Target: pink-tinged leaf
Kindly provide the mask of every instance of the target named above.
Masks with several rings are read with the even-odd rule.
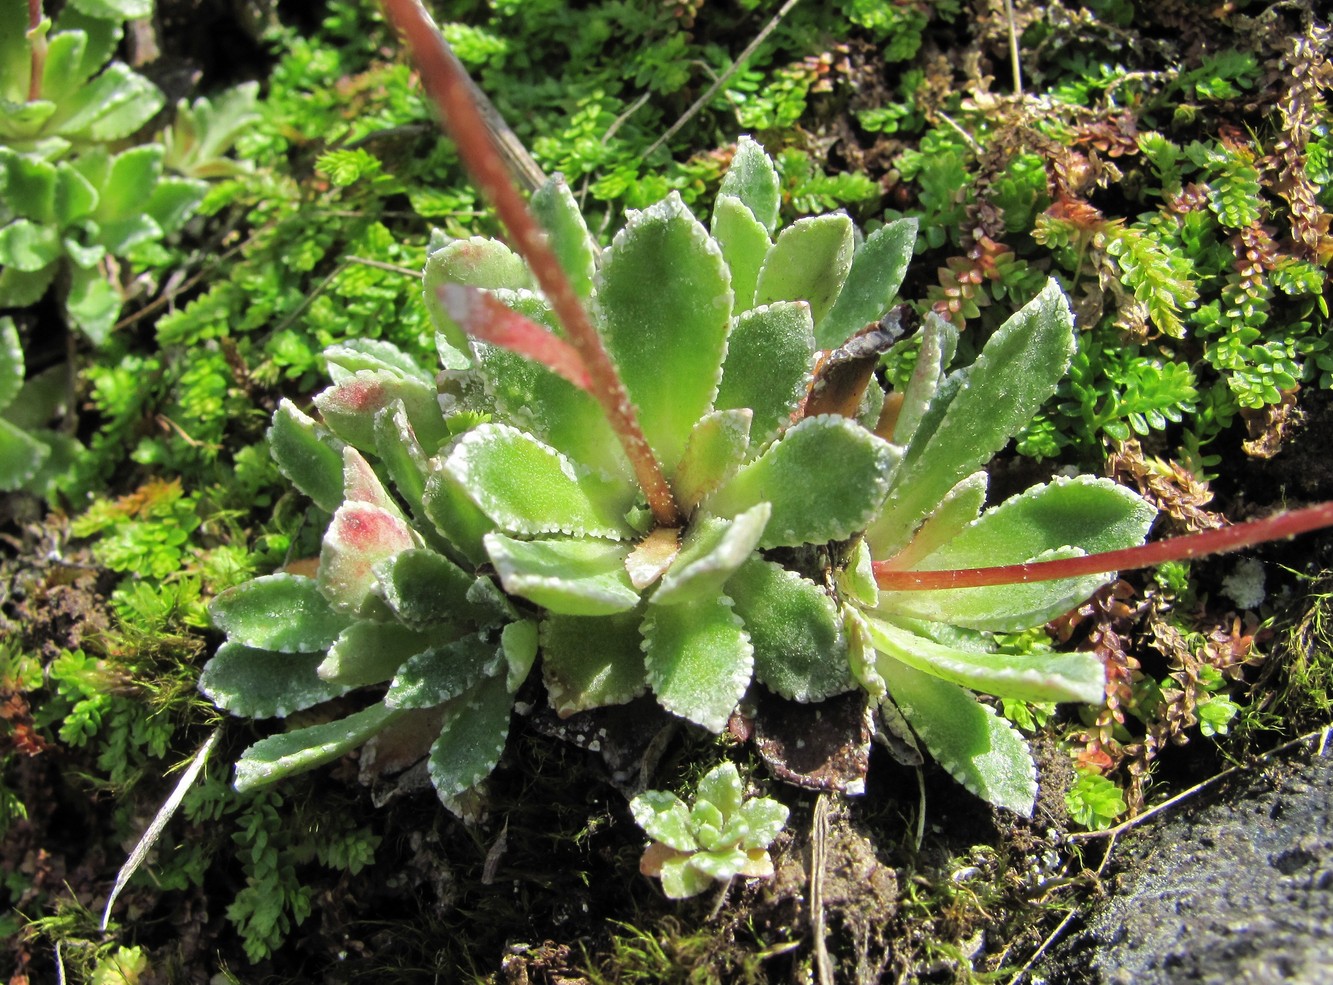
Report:
[[[439,299],[447,312],[471,337],[513,351],[545,366],[583,390],[591,391],[590,377],[583,360],[575,348],[546,329],[505,306],[489,294],[479,289],[457,284],[443,284],[438,290]]]
[[[403,519],[377,506],[362,502],[345,502],[334,515],[324,538],[318,577],[319,589],[336,609],[351,611],[358,610],[375,585],[374,567],[378,563],[416,546],[410,529]]]
[[[1265,542],[1280,540],[1333,525],[1333,500],[1312,507],[1279,513],[1268,518],[1131,548],[1057,560],[978,568],[931,571],[891,571],[887,562],[875,562],[875,578],[881,589],[897,591],[952,589],[1045,581],[1154,566],[1170,561],[1182,560],[1235,550]]]

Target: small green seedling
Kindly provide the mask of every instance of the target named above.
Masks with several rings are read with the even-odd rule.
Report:
[[[744,798],[743,785],[734,763],[723,763],[700,779],[692,806],[668,791],[650,790],[633,798],[630,807],[635,820],[652,840],[645,852],[640,867],[644,875],[660,879],[664,893],[673,900],[699,895],[717,882],[728,883],[738,876],[749,878],[769,878],[774,870],[768,848],[785,827],[789,809],[771,798]]]

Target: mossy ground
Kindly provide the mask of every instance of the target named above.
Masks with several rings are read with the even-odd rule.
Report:
[[[228,764],[259,732],[216,717],[191,684],[216,639],[201,612],[208,594],[316,549],[319,522],[267,466],[261,434],[277,398],[313,392],[321,347],[356,332],[428,350],[411,279],[346,257],[418,268],[429,225],[494,233],[411,91],[391,40],[359,3],[333,3],[318,16],[279,4],[251,22],[222,5],[163,5],[164,85],[171,65],[202,68],[207,88],[255,75],[266,80],[269,115],[242,146],[255,176],[217,188],[212,211],[135,291],[168,300],[121,329],[108,352],[81,352],[77,433],[91,452],[51,512],[37,498],[9,497],[0,508],[0,742],[6,949],[0,971],[11,980],[98,982],[776,982],[817,980],[825,968],[840,982],[1008,980],[1065,912],[1097,896],[1101,845],[1063,846],[1074,765],[1103,771],[1134,799],[1160,800],[1234,758],[1327,723],[1333,710],[1333,541],[1321,536],[1252,552],[1266,563],[1268,601],[1242,613],[1220,592],[1232,560],[1201,562],[1177,579],[1138,576],[1065,626],[1074,642],[1099,647],[1123,674],[1124,721],[1110,708],[1064,712],[1039,729],[1042,793],[1032,822],[995,813],[929,765],[921,775],[876,749],[865,796],[840,802],[772,784],[793,812],[770,880],[675,904],[637,872],[643,840],[602,756],[546,735],[522,718],[492,785],[488,820],[468,829],[441,810],[431,790],[367,789],[353,760],[249,800],[227,792]],[[1280,503],[1332,497],[1324,270],[1328,262],[1328,34],[1311,4],[1015,3],[1029,99],[1011,96],[1003,3],[799,6],[733,86],[732,110],[714,104],[645,164],[642,154],[704,87],[679,69],[693,56],[716,72],[776,13],[776,5],[669,3],[646,14],[610,5],[533,4],[524,36],[520,4],[462,4],[439,12],[460,52],[548,169],[559,167],[606,222],[675,188],[702,198],[741,128],[761,136],[783,165],[785,207],[795,213],[845,206],[861,221],[916,214],[925,231],[902,295],[953,315],[980,338],[1040,274],[1058,273],[1076,295],[1088,358],[994,477],[998,488],[1021,488],[1066,465],[1098,468],[1136,439],[1117,476],[1152,492],[1174,530],[1212,509],[1237,520]],[[225,730],[203,781],[118,904],[109,935],[96,926],[114,874],[192,753],[217,725]],[[753,767],[747,748],[677,732],[661,750],[652,785],[680,789],[722,755]],[[59,315],[51,304],[17,313],[34,372],[64,357],[40,327]],[[1226,734],[1200,735],[1198,708],[1220,693],[1241,705]],[[809,883],[818,826],[825,862],[819,899]],[[285,50],[257,40],[279,22]],[[1181,156],[1139,140],[1159,133]]]

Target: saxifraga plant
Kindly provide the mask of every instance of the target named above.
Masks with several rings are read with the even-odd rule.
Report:
[[[326,352],[333,385],[314,398],[321,422],[284,401],[269,435],[281,471],[331,517],[314,577],[288,572],[258,578],[218,596],[211,611],[228,638],[206,667],[199,686],[224,710],[255,718],[280,717],[360,688],[373,697],[359,712],[263,739],[241,755],[235,785],[248,790],[319,765],[385,733],[419,744],[442,802],[467,816],[505,745],[516,694],[537,663],[552,707],[562,715],[651,695],[670,713],[717,732],[754,683],[792,700],[812,703],[858,687],[900,712],[935,758],[976,794],[1025,815],[1035,803],[1035,768],[1025,740],[973,692],[1034,701],[1100,701],[1105,671],[1090,653],[996,654],[990,634],[1040,625],[1084,599],[1120,568],[1158,562],[1128,552],[1144,540],[1155,513],[1139,496],[1105,479],[1057,479],[985,510],[985,466],[1054,391],[1073,354],[1072,314],[1053,280],[991,337],[971,366],[950,372],[957,332],[939,317],[925,316],[916,368],[906,388],[887,395],[871,380],[879,351],[897,336],[902,312],[890,312],[917,232],[910,220],[885,225],[860,242],[846,215],[814,216],[778,230],[777,172],[759,145],[742,138],[706,229],[675,195],[631,217],[606,251],[598,251],[568,190],[556,179],[533,195],[534,222],[509,182],[428,17],[410,0],[386,0],[478,184],[492,200],[518,252],[492,239],[436,240],[424,273],[443,369],[438,379],[386,342],[352,341]],[[1164,545],[1177,558],[1302,530],[1331,522],[1328,506],[1277,518],[1262,530],[1232,529]]]

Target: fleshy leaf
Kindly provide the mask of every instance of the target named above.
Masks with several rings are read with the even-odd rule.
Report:
[[[764,548],[843,540],[862,529],[880,507],[897,463],[899,451],[845,417],[826,415],[804,419],[788,430],[757,459],[741,468],[736,475],[703,504],[713,514],[731,518],[763,501],[772,503],[772,514],[759,545]]]
[[[358,610],[377,583],[374,572],[377,565],[403,551],[417,546],[411,529],[401,518],[377,506],[359,502],[345,502],[336,511],[325,534],[319,563],[318,582],[320,590],[336,609],[350,611]]]
[[[1072,314],[1067,299],[1053,279],[1035,298],[1003,324],[966,372],[939,423],[928,435],[918,434],[905,453],[879,520],[866,532],[875,557],[888,557],[909,540],[911,533],[958,481],[984,464],[1029,422],[1066,372],[1073,352]]]
[[[913,566],[918,571],[994,566],[1065,556],[1122,549],[1142,543],[1157,512],[1139,496],[1109,480],[1084,476],[1056,479],[1047,485],[1037,486],[990,509]],[[880,610],[977,629],[1020,630],[1049,621],[1089,596],[1112,576],[1108,574],[1022,584],[937,591],[880,593]]]
[[[380,410],[401,401],[418,439],[428,453],[432,453],[449,435],[439,405],[434,385],[387,370],[362,370],[317,394],[314,400],[326,425],[340,438],[365,452],[372,453],[376,450],[375,417]]]
[[[743,798],[743,787],[736,765],[727,761],[714,768],[699,779],[696,797],[713,805],[720,813],[723,820],[730,818],[740,808]]]
[[[731,273],[736,312],[743,312],[753,307],[759,272],[772,244],[768,231],[741,200],[731,195],[720,194],[715,203],[711,221],[711,235],[718,242]]]
[[[1026,742],[1015,729],[965,689],[921,672],[890,658],[879,663],[892,700],[937,762],[969,790],[990,803],[1031,817],[1037,790],[1035,765]]]
[[[771,512],[769,503],[759,504],[730,521],[714,518],[703,518],[693,525],[681,549],[650,600],[654,605],[672,605],[690,601],[699,601],[717,594],[727,580],[752,554],[761,538]]]
[[[482,424],[460,438],[450,452],[443,467],[502,529],[523,534],[564,533],[616,538],[627,537],[633,533],[622,518],[632,504],[633,489],[577,467],[564,455],[521,431],[503,424]]]
[[[747,562],[727,583],[727,592],[732,596],[736,613],[742,618],[753,647],[755,678],[781,696],[803,702],[817,701],[849,690],[852,685],[838,610],[832,598],[816,584],[775,563],[756,557]]]
[[[694,837],[689,808],[674,793],[658,790],[648,790],[631,799],[630,807],[633,818],[649,837],[681,852],[690,852],[697,849],[698,845]]]
[[[683,509],[690,512],[705,497],[733,475],[744,459],[748,448],[752,414],[747,408],[712,412],[699,420],[692,431],[672,484],[677,500]]]
[[[24,355],[17,329],[10,317],[2,317],[0,321],[0,410],[5,409],[19,392],[23,385],[25,373]]]
[[[682,899],[691,897],[704,892],[715,885],[714,879],[707,873],[693,865],[696,855],[675,856],[663,862],[659,876],[664,893],[671,899]]]
[[[361,620],[347,627],[328,651],[327,655],[317,668],[318,675],[325,680],[352,688],[389,681],[408,658],[442,642],[441,637],[448,627],[434,626],[431,633],[418,632],[396,623],[383,623]]]
[[[638,604],[639,596],[630,581],[624,563],[630,549],[627,544],[597,539],[556,537],[530,541],[520,541],[495,532],[485,537],[486,549],[507,592],[524,597],[556,613],[580,616],[606,615],[631,609]]]
[[[289,653],[323,651],[332,645],[348,624],[348,617],[334,610],[320,592],[315,579],[282,573],[256,578],[220,593],[211,603],[210,612],[214,625],[232,640],[250,647]]]
[[[879,320],[889,309],[898,293],[914,248],[918,224],[916,218],[904,218],[885,225],[871,233],[855,252],[840,293],[825,317],[818,324],[817,344],[822,350],[837,347],[866,325]]]
[[[846,598],[866,606],[873,606],[879,599],[879,590],[874,576],[873,563],[868,546],[863,539],[858,539],[851,547],[851,556],[843,568],[836,574],[838,590]]]
[[[376,704],[343,719],[306,727],[266,738],[246,749],[236,764],[234,786],[238,792],[245,793],[289,776],[310,770],[333,760],[361,745],[397,718],[399,714],[381,704]]]
[[[728,342],[727,356],[715,405],[718,409],[749,408],[754,412],[750,445],[756,450],[766,444],[777,431],[788,424],[804,396],[811,379],[815,351],[812,316],[808,304],[797,301],[775,303],[744,312],[737,319]]]
[[[342,501],[343,483],[343,443],[330,432],[301,411],[290,401],[284,398],[275,413],[268,434],[270,451],[281,473],[292,482],[320,508],[329,513],[334,512]]]
[[[551,706],[562,718],[587,709],[626,703],[648,690],[640,631],[641,613],[629,612],[605,617],[583,617],[548,615],[541,623],[542,671]]]
[[[591,291],[597,253],[597,247],[589,232],[582,214],[563,176],[556,174],[532,195],[530,206],[535,217],[546,232],[549,243],[577,296],[587,298]]]
[[[894,568],[912,568],[924,558],[948,542],[969,524],[976,520],[984,505],[988,487],[988,473],[979,471],[961,480],[944,497],[930,516],[918,529],[908,544],[892,558]]]
[[[741,622],[725,595],[680,605],[652,607],[642,626],[649,684],[665,709],[717,733],[721,731],[750,683],[754,654]]]
[[[983,693],[1030,702],[1056,702],[1071,701],[1094,703],[1101,701],[1105,688],[1105,669],[1100,659],[1093,653],[1041,653],[1021,655],[979,652],[941,645],[880,619],[867,618],[871,641],[880,652],[917,670]]]
[[[434,707],[459,696],[474,686],[484,677],[493,676],[499,669],[504,656],[496,641],[479,634],[472,634],[455,641],[427,649],[410,657],[397,671],[383,700],[389,707],[406,709]]]
[[[956,327],[932,311],[924,314],[920,348],[913,372],[903,393],[903,399],[891,438],[896,444],[907,445],[913,440],[927,410],[934,400],[956,348],[958,331]]]
[[[780,233],[761,268],[755,296],[756,304],[803,300],[809,303],[817,340],[822,337],[821,322],[838,297],[851,264],[854,244],[853,226],[849,217],[842,212],[799,219]]]
[[[485,534],[495,529],[495,524],[469,496],[465,484],[444,469],[435,469],[427,478],[422,501],[423,512],[440,534],[472,563],[481,564],[486,558],[483,540]]]
[[[780,180],[772,161],[761,145],[747,135],[742,135],[739,140],[730,166],[720,185],[719,196],[733,196],[741,201],[770,234],[775,230],[778,219],[780,200]]]
[[[501,633],[501,649],[506,665],[506,686],[511,694],[516,692],[526,679],[537,657],[539,637],[537,623],[529,619],[512,621],[504,626]]]
[[[455,798],[479,783],[494,770],[502,754],[509,730],[513,699],[506,687],[506,676],[502,674],[484,680],[455,701],[439,737],[432,747],[427,767],[433,783],[446,806]]]
[[[343,501],[348,502],[364,503],[375,506],[400,519],[406,519],[398,504],[389,494],[374,469],[361,453],[352,447],[348,446],[343,448]]]
[[[380,462],[399,493],[419,518],[425,519],[422,503],[429,466],[426,455],[416,437],[401,400],[377,412],[375,422],[376,451]]]
[[[679,528],[659,528],[651,531],[648,536],[637,543],[626,558],[626,570],[635,589],[642,591],[657,581],[672,563],[681,550]]]
[[[477,577],[466,572],[447,558],[428,549],[412,549],[403,551],[377,566],[375,572],[381,593],[396,615],[409,627],[420,630],[437,623],[465,623],[477,626],[491,625],[503,619],[503,614],[490,607],[474,604],[469,596]]]
[[[789,809],[777,800],[764,797],[757,797],[748,800],[741,804],[737,813],[743,826],[739,841],[739,847],[747,852],[766,848],[775,840],[785,827],[789,814]],[[729,820],[729,830],[733,830],[733,822]]]
[[[428,255],[423,276],[423,294],[426,306],[433,323],[453,347],[465,352],[468,348],[467,336],[458,325],[445,311],[438,298],[440,285],[450,283],[485,289],[522,289],[531,287],[531,277],[522,259],[505,245],[495,240],[481,237],[472,238],[451,241]]]
[[[580,389],[590,390],[590,377],[582,358],[572,345],[540,324],[507,306],[489,292],[463,285],[445,283],[438,289],[439,301],[449,315],[469,337],[511,351],[545,367]]]
[[[323,653],[283,653],[252,647],[232,641],[222,644],[205,666],[198,680],[198,689],[219,707],[234,715],[254,718],[283,717],[346,693],[349,687],[321,679],[316,671],[323,658]]]
[[[354,338],[326,348],[323,353],[331,379],[335,384],[351,378],[361,371],[386,371],[432,385],[434,381],[431,374],[419,366],[413,358],[391,343],[380,339]]]
[[[0,490],[16,490],[35,477],[50,454],[50,448],[6,420],[0,417]]]
[[[668,476],[673,472],[696,421],[711,409],[726,351],[732,304],[729,274],[719,248],[674,191],[667,199],[631,217],[604,255],[597,281],[595,311],[605,342],[637,411],[640,427]]]

